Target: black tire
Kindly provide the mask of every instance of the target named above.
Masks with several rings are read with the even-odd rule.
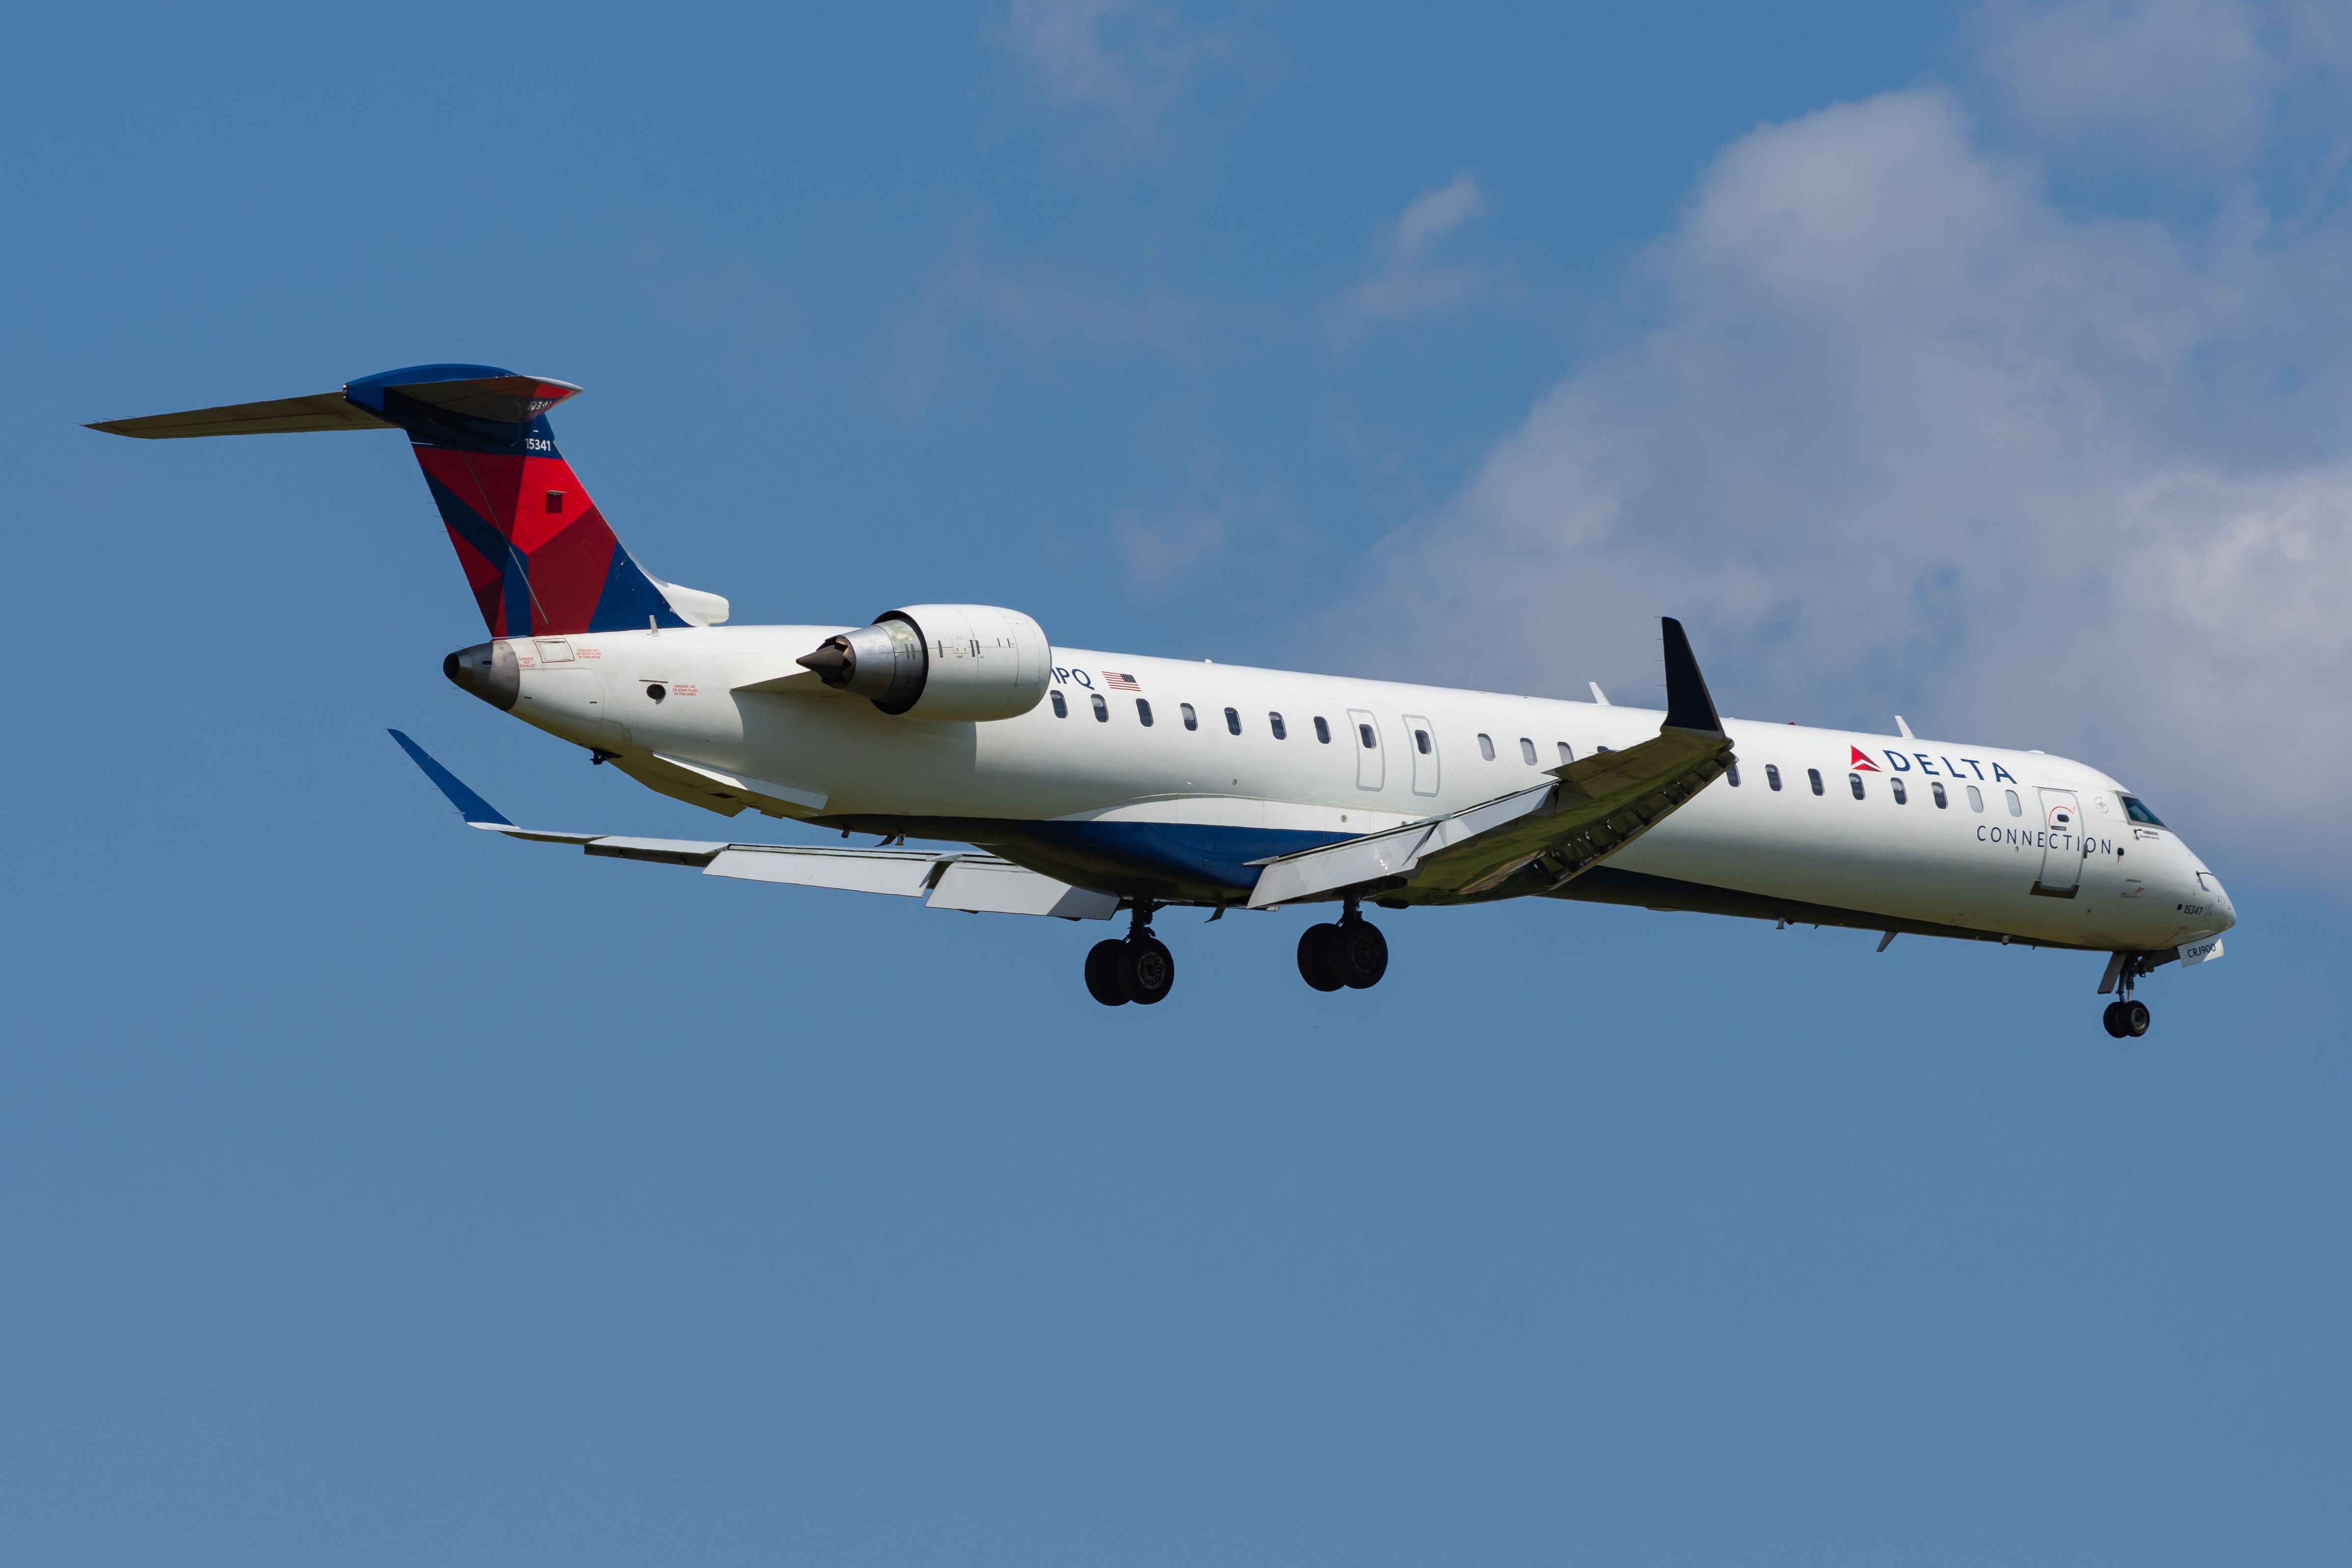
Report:
[[[1360,919],[1340,923],[1329,946],[1332,969],[1350,989],[1368,989],[1378,984],[1385,973],[1389,960],[1387,942],[1378,928]]]
[[[2130,1037],[2137,1038],[2146,1035],[2151,1024],[2151,1014],[2144,1003],[2134,1000],[2122,1005],[2120,1016],[2125,1026],[2125,1033]]]
[[[1297,952],[1299,973],[1308,985],[1318,992],[1330,993],[1345,987],[1345,981],[1338,973],[1332,958],[1333,939],[1338,936],[1339,927],[1330,923],[1319,923],[1307,928],[1301,935]]]
[[[1145,934],[1131,942],[1115,944],[1120,949],[1117,963],[1117,982],[1126,1000],[1147,1005],[1157,1004],[1170,994],[1176,974],[1171,951],[1155,938]]]
[[[2103,1026],[2111,1037],[2119,1039],[2126,1037],[2127,1027],[2123,1018],[2123,1013],[2126,1004],[2120,1001],[2109,1004],[2105,1009],[2102,1016]]]
[[[1129,1000],[1118,982],[1118,964],[1128,944],[1115,938],[1097,942],[1089,952],[1085,962],[1085,977],[1087,988],[1095,1000],[1108,1006],[1124,1005]]]

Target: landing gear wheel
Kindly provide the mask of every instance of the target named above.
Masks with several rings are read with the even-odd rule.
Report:
[[[1086,988],[1095,1000],[1108,1006],[1125,1005],[1129,999],[1120,985],[1118,974],[1118,964],[1128,944],[1116,939],[1108,939],[1097,943],[1089,952],[1085,962]]]
[[[2135,999],[2121,1004],[2118,1016],[2124,1026],[2123,1033],[2130,1037],[2137,1038],[2146,1035],[2151,1024],[2150,1011],[2145,1004]]]
[[[1333,952],[1340,929],[1338,925],[1327,922],[1310,926],[1301,935],[1297,951],[1297,965],[1302,977],[1309,986],[1319,992],[1328,993],[1343,988],[1347,982],[1339,972]]]
[[[1148,1005],[1164,1000],[1172,987],[1175,972],[1172,954],[1165,945],[1145,931],[1126,942],[1108,942],[1100,945],[1116,948],[1116,980],[1123,1000]]]
[[[1368,989],[1378,984],[1385,973],[1389,960],[1387,942],[1378,928],[1359,918],[1341,921],[1328,946],[1331,969],[1349,988]]]
[[[2126,1003],[2117,1001],[2108,1005],[2103,1011],[2102,1021],[2105,1030],[2113,1037],[2119,1039],[2126,1037],[2128,1032],[2127,1026],[2121,1016]]]

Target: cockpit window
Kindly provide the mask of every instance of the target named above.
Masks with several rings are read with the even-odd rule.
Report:
[[[2120,795],[2119,798],[2128,818],[2135,823],[2159,827],[2165,826],[2141,800],[2127,795]]]

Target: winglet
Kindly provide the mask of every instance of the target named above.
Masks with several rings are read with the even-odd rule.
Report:
[[[401,731],[395,729],[387,731],[459,811],[466,823],[480,826],[513,826],[511,822]]]
[[[1721,723],[1682,624],[1673,617],[1661,617],[1668,704],[1664,726],[1721,735]]]

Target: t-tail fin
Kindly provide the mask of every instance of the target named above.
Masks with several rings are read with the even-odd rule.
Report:
[[[569,384],[481,365],[436,364],[388,372],[347,384],[341,392],[98,424],[90,428],[145,438],[391,427],[406,431],[491,637],[576,634],[717,623],[728,616],[724,598],[661,583],[644,572],[619,542],[557,447],[545,412],[580,389]]]

